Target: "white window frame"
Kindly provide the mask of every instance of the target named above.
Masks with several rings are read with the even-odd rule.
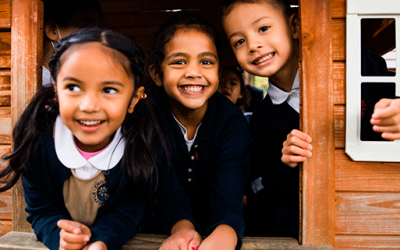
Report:
[[[382,18],[395,20],[396,43],[396,48],[399,48],[400,40],[400,0],[347,0],[346,31],[346,143],[345,150],[352,160],[357,161],[392,162],[400,162],[400,141],[361,141],[360,137],[361,131],[361,83],[366,83],[370,82],[377,83],[381,82],[383,83],[394,82],[396,85],[396,96],[400,96],[400,70],[399,72],[400,52],[396,56],[396,75],[383,77],[373,76],[361,76],[361,19],[366,18]]]

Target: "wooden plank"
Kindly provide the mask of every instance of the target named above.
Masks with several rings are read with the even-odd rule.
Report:
[[[331,10],[332,18],[345,18],[346,16],[346,0],[331,0]]]
[[[0,0],[0,28],[3,29],[10,29],[11,25],[11,0]]]
[[[337,149],[335,153],[336,170],[335,179],[335,187],[337,191],[351,191],[374,192],[372,191],[381,192],[400,192],[400,163],[387,163],[365,162],[353,162],[345,153],[343,149]]]
[[[5,191],[7,192],[0,193],[0,221],[5,220],[11,221],[12,217],[12,191],[10,190]],[[0,230],[1,232],[1,228]]]
[[[346,74],[345,70],[345,66],[346,66],[344,62],[337,62],[337,61],[333,63],[333,80],[334,94],[333,92],[334,97],[333,98],[334,104],[345,104],[345,98],[346,100],[345,91],[346,87],[345,82]]]
[[[185,0],[163,1],[158,0],[154,1],[117,1],[113,0],[109,1],[105,0],[100,0],[99,2],[103,10],[104,14],[114,13],[141,12],[156,12],[160,10],[174,10],[181,9],[185,10],[190,9],[190,10],[197,9],[213,9],[217,10],[222,4],[222,0],[204,1],[189,1]]]
[[[400,193],[364,193],[336,192],[336,207],[335,211],[336,223],[336,234],[355,235],[400,235]]]
[[[11,108],[9,107],[0,107],[0,145],[7,145],[11,144],[11,133],[12,129],[11,122]]]
[[[104,26],[111,29],[118,29],[130,27],[158,27],[165,22],[170,18],[177,14],[173,12],[137,12],[135,13],[119,13],[104,15],[103,20]],[[220,25],[220,21],[218,17],[218,10],[209,10],[201,11],[197,10],[195,11],[190,11],[190,13],[195,13],[208,20],[216,25]],[[186,11],[183,11],[179,13],[189,13]]]
[[[301,202],[302,220],[300,240],[303,245],[333,245],[334,241],[334,136],[333,115],[332,53],[331,37],[332,33],[332,21],[330,11],[330,1],[310,0],[299,0],[301,25],[300,46],[300,76],[302,96],[301,101],[302,105],[300,126],[302,130],[313,138],[313,156],[303,164],[301,172],[302,198]],[[318,20],[318,25],[315,25],[315,20]]]
[[[10,68],[11,66],[11,33],[9,32],[0,32],[0,68]]]
[[[282,237],[278,238],[254,237],[244,237],[242,250],[269,249],[274,249],[278,250],[282,249],[303,250],[333,250],[332,246],[302,246],[298,244],[297,240],[290,238],[286,238]],[[11,232],[0,238],[0,249],[27,249],[34,250],[47,249],[41,242],[37,240],[33,233]],[[137,234],[123,246],[122,250],[158,250],[161,244],[167,237],[166,235]]]
[[[346,36],[345,31],[346,33],[345,24],[345,19],[333,19],[332,22],[332,40],[333,56],[333,60],[337,61],[341,61],[345,60],[346,39]]]
[[[11,103],[12,111],[11,118],[12,124],[15,124],[28,103],[41,84],[39,80],[42,77],[39,75],[41,63],[43,38],[42,34],[43,30],[43,2],[40,0],[12,0],[12,17],[13,23],[11,33],[12,37],[11,60],[11,76],[12,82]],[[31,231],[30,225],[26,221],[25,203],[23,195],[23,188],[19,181],[13,188],[13,230],[26,232]]]
[[[0,70],[0,107],[3,106],[10,106],[11,102],[11,78],[10,71],[8,70]]]
[[[2,236],[8,233],[12,230],[12,221],[10,220],[4,220],[0,221],[0,236]]]
[[[2,170],[6,167],[7,163],[5,161],[1,160],[1,157],[5,155],[5,154],[9,154],[11,151],[11,146],[9,145],[0,145],[0,170]]]
[[[337,149],[346,147],[345,146],[345,126],[346,122],[345,115],[345,106],[343,105],[335,105],[334,108],[334,134],[335,148]]]
[[[371,250],[382,249],[399,249],[400,243],[400,236],[356,236],[340,235],[336,235],[335,240],[335,250],[358,250],[362,249],[366,250],[371,249]]]

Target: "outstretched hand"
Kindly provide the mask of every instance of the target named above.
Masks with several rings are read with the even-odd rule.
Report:
[[[311,142],[312,140],[310,136],[301,131],[294,129],[287,136],[286,142],[284,140],[282,151],[282,159],[281,157],[282,162],[291,167],[297,167],[298,163],[303,162],[308,158],[312,156],[311,152],[312,148]]]
[[[373,131],[381,133],[382,138],[389,140],[395,140],[400,139],[400,99],[382,99],[376,103],[372,117],[370,122],[373,126]]]

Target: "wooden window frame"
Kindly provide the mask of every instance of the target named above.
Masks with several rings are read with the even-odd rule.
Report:
[[[300,243],[304,245],[325,246],[333,246],[334,240],[334,199],[335,195],[334,182],[334,143],[332,81],[332,57],[330,0],[299,0],[299,14],[301,22],[300,49],[300,85],[302,93],[300,127],[314,139],[313,157],[306,161],[301,168],[301,190]],[[11,72],[12,86],[12,124],[14,125],[27,104],[40,85],[40,65],[42,53],[43,11],[43,2],[39,0],[12,0],[12,46],[11,50],[12,58]],[[13,188],[13,231],[26,232],[32,232],[30,226],[26,221],[25,205],[22,187],[20,183]],[[318,19],[318,26],[314,23]]]

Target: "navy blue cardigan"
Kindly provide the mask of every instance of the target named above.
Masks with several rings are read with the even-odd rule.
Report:
[[[248,171],[249,163],[249,151],[250,141],[248,124],[242,112],[230,101],[219,93],[215,93],[208,101],[208,107],[192,147],[189,153],[182,133],[178,124],[173,117],[168,97],[162,92],[156,102],[160,111],[162,124],[166,130],[171,144],[172,160],[175,171],[182,186],[190,199],[195,221],[200,227],[199,232],[204,235],[210,234],[216,226],[223,224],[231,226],[236,232],[238,236],[238,247],[240,247],[245,228],[242,203],[244,181]]]
[[[51,249],[59,249],[60,231],[56,224],[58,220],[63,219],[72,220],[64,204],[63,193],[64,182],[71,176],[71,170],[65,167],[59,160],[56,155],[52,133],[49,129],[44,136],[40,136],[35,150],[32,164],[26,167],[22,176],[22,180],[27,206],[26,210],[29,214],[27,219],[31,224],[38,239]],[[104,206],[99,209],[94,226],[90,228],[92,235],[89,242],[102,241],[106,244],[108,249],[121,249],[123,244],[135,234],[146,210],[147,205],[137,200],[125,197],[126,185],[126,171],[121,168],[121,162],[111,170],[104,172],[110,192],[110,198]],[[163,168],[158,167],[159,177],[156,196],[163,209],[163,223],[168,233],[175,223],[183,219],[193,220],[188,199],[184,196],[184,192],[174,174]]]

